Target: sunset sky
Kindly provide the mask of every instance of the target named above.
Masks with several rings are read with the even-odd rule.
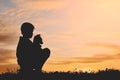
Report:
[[[20,66],[17,65],[16,58],[16,48],[19,38],[21,35],[20,31],[20,27],[23,22],[29,22],[33,24],[35,26],[34,35],[39,34],[41,34],[43,39],[44,43],[42,47],[44,48],[46,47],[50,48],[51,52],[51,56],[50,57],[46,63],[43,68],[43,70],[48,71],[77,71],[81,70],[86,71],[92,70],[96,71],[100,69],[111,68],[120,69],[120,0],[0,0],[0,72],[4,72],[7,68],[14,69],[15,69]]]

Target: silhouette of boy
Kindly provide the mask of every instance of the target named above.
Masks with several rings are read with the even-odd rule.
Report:
[[[18,65],[20,66],[20,71],[24,73],[27,72],[28,73],[32,71],[33,69],[33,63],[32,59],[34,55],[33,52],[34,54],[34,50],[32,41],[29,39],[32,37],[33,33],[34,27],[31,23],[26,22],[22,24],[21,29],[21,33],[22,35],[19,40],[17,47],[17,52],[16,53]]]
[[[43,42],[41,37],[39,33],[38,35],[35,36],[33,42],[35,50],[35,54],[36,56],[34,60],[35,60],[34,64],[35,62],[35,67],[34,67],[36,71],[40,71],[41,73],[41,70],[43,66],[43,65],[46,61],[50,55],[50,50],[47,48],[42,49],[41,47],[42,47]]]
[[[34,26],[30,23],[26,22],[22,24],[21,27],[21,31],[22,37],[21,35],[17,46],[16,55],[18,64],[20,67],[19,75],[21,76],[22,80],[34,80],[35,76],[37,77],[35,78],[39,78],[41,76],[37,73],[38,74],[34,74],[34,72],[41,72],[42,67],[45,62],[48,58],[50,54],[50,50],[47,48],[42,49],[41,46],[42,43],[43,45],[42,38],[41,39],[40,35],[36,35],[34,38],[34,42],[32,43],[33,42],[29,39],[32,38],[33,34]]]

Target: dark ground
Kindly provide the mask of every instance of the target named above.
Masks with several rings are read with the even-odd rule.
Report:
[[[41,76],[40,74],[36,74],[39,76],[34,76],[33,79],[31,78],[33,77],[29,75],[27,80],[30,79],[28,80],[120,80],[120,70],[111,69],[107,69],[105,70],[100,70],[97,72],[89,72],[91,73],[85,72],[81,72],[83,71],[77,72],[48,72],[50,73],[46,72],[42,72]],[[19,76],[18,72],[8,72],[0,74],[0,80],[25,80],[27,79],[22,79],[20,75]]]

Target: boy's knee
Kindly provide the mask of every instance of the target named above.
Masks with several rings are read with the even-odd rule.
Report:
[[[48,58],[50,55],[50,49],[48,48],[44,48],[43,51]]]

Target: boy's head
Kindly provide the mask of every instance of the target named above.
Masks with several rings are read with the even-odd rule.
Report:
[[[30,38],[31,38],[33,34],[34,26],[30,23],[26,22],[22,24],[21,27],[21,32],[23,36],[23,37]]]
[[[34,43],[41,44],[43,44],[42,38],[41,38],[40,34],[39,34],[35,36],[34,39]]]

